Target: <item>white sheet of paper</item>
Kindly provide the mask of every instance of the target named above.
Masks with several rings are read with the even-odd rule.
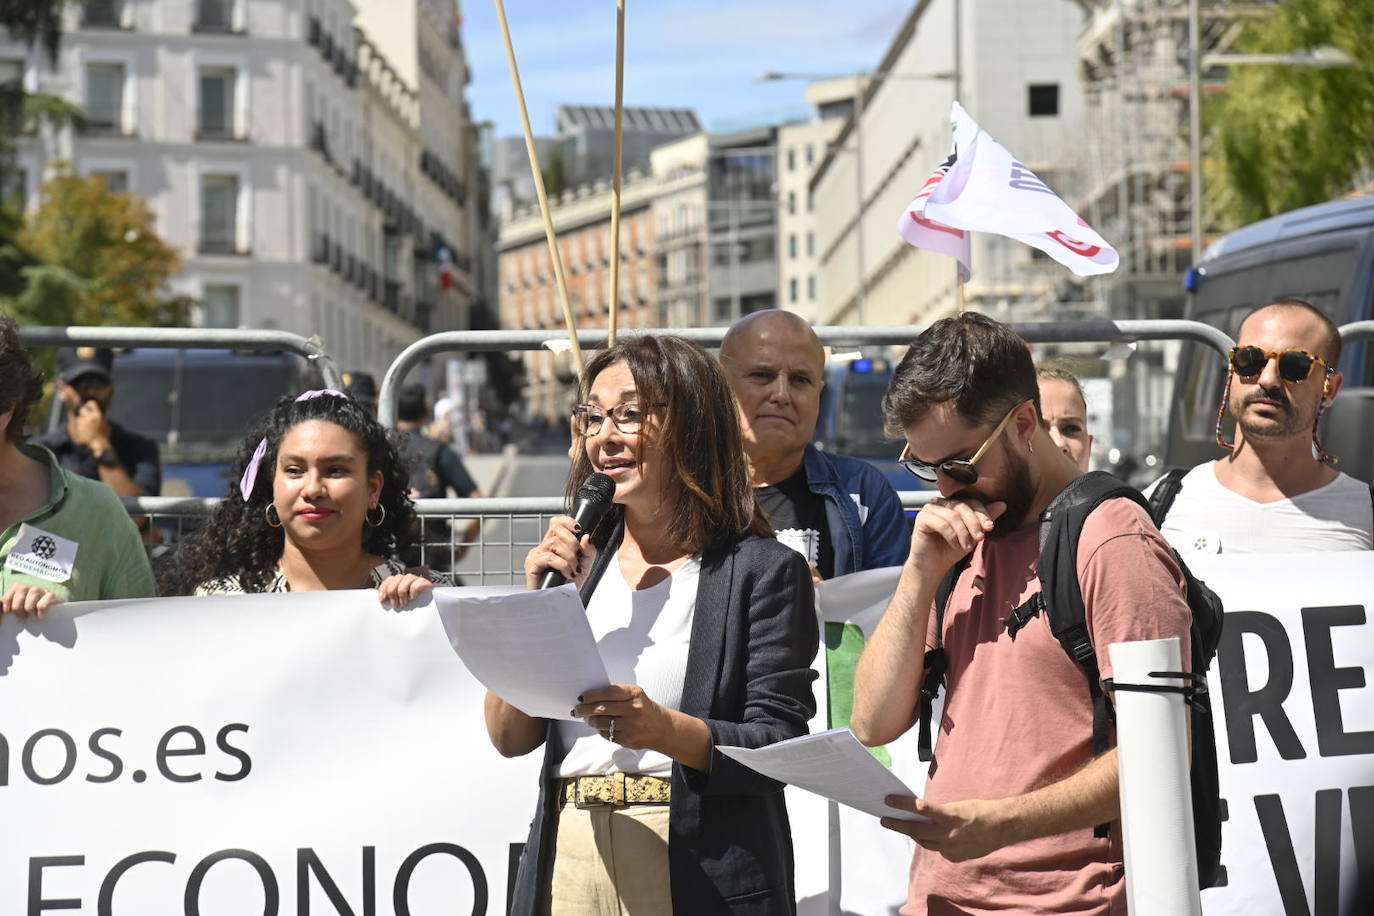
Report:
[[[434,590],[435,601],[450,642],[466,667],[484,686],[530,716],[573,721],[570,711],[583,691],[609,685],[609,679],[576,588],[569,584],[557,588],[540,590],[443,588]]]
[[[900,779],[869,753],[848,728],[840,728],[798,737],[757,749],[726,746],[718,746],[721,753],[769,777],[798,787],[877,817],[890,817],[923,822],[929,819],[888,807],[883,800],[889,795],[916,795]]]

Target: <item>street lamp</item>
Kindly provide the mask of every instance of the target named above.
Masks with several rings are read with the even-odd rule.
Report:
[[[863,129],[864,95],[869,82],[880,82],[888,80],[937,81],[952,81],[954,85],[954,98],[958,99],[960,83],[959,62],[956,54],[956,65],[953,71],[924,74],[914,74],[891,71],[862,71],[847,73],[798,73],[770,71],[758,76],[757,82],[771,82],[789,80],[801,80],[816,82],[838,79],[852,79],[855,83],[853,122],[855,141],[855,174],[856,212],[855,229],[857,276],[856,309],[855,324],[862,326],[864,322],[867,286],[864,230],[863,226],[864,206],[864,134]]]
[[[1203,243],[1202,233],[1201,116],[1201,71],[1205,68],[1215,66],[1264,65],[1297,66],[1320,69],[1333,69],[1355,66],[1355,60],[1338,48],[1327,46],[1276,54],[1200,54],[1201,31],[1199,0],[1189,0],[1189,161],[1191,218],[1190,223],[1193,264],[1201,259]]]

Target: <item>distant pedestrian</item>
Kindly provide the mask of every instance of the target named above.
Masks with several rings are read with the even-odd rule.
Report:
[[[42,381],[20,341],[13,320],[0,316],[0,611],[44,616],[51,607],[64,601],[149,597],[156,595],[152,573],[134,524],[111,489],[63,468],[49,449],[25,441],[24,430],[30,411],[42,394]]]
[[[403,460],[409,469],[409,494],[412,499],[446,498],[451,490],[458,498],[480,498],[482,493],[457,453],[446,442],[425,435],[421,428],[429,417],[424,387],[415,383],[403,387],[397,401],[397,426]],[[445,519],[425,519],[422,529],[424,550],[417,550],[406,558],[409,564],[442,571],[449,570],[453,562],[462,557],[480,533],[481,519],[471,518],[457,546],[453,543],[448,523]]]
[[[161,489],[161,467],[157,442],[109,419],[108,415],[116,388],[113,377],[114,352],[107,348],[81,347],[59,351],[59,374],[55,393],[65,407],[66,421],[37,440],[55,455],[62,467],[84,477],[105,483],[121,497],[158,496]]]

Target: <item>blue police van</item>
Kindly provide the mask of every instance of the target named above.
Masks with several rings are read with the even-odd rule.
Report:
[[[866,356],[848,362],[828,365],[814,441],[819,449],[862,459],[880,470],[897,491],[929,489],[927,485],[901,467],[896,461],[905,443],[888,439],[884,432],[881,402],[895,368],[885,357]]]

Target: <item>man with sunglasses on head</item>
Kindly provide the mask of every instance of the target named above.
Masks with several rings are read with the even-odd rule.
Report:
[[[1218,416],[1217,441],[1230,454],[1186,472],[1171,472],[1148,492],[1166,513],[1160,526],[1163,533],[1182,554],[1353,550],[1370,549],[1374,518],[1370,487],[1336,469],[1337,459],[1325,452],[1317,432],[1318,420],[1342,388],[1343,376],[1337,369],[1341,350],[1339,331],[1326,315],[1302,299],[1283,299],[1252,312],[1241,324],[1237,345],[1229,354],[1228,379]],[[1236,420],[1234,443],[1225,442],[1222,423],[1228,410]]]
[[[942,494],[919,512],[899,585],[858,665],[852,728],[870,746],[893,741],[920,717],[926,652],[942,645],[947,661],[945,703],[924,799],[889,796],[888,805],[929,819],[921,822],[883,818],[883,825],[911,836],[918,845],[910,876],[906,916],[966,913],[1122,914],[1126,906],[1115,747],[1094,753],[1094,700],[1082,668],[1052,633],[1047,613],[1033,613],[1012,634],[1007,618],[1042,589],[1037,574],[1041,513],[1082,473],[1056,444],[1042,416],[1035,368],[1026,342],[999,323],[973,312],[938,321],[917,338],[895,371],[883,404],[889,434],[907,441],[902,464]],[[1116,642],[1177,637],[1187,660],[1190,614],[1181,566],[1139,503],[1112,497],[1093,510],[1081,527],[1075,563],[1100,678],[1113,676],[1107,647]],[[942,631],[936,633],[934,603],[950,570],[956,570],[944,607]]]

